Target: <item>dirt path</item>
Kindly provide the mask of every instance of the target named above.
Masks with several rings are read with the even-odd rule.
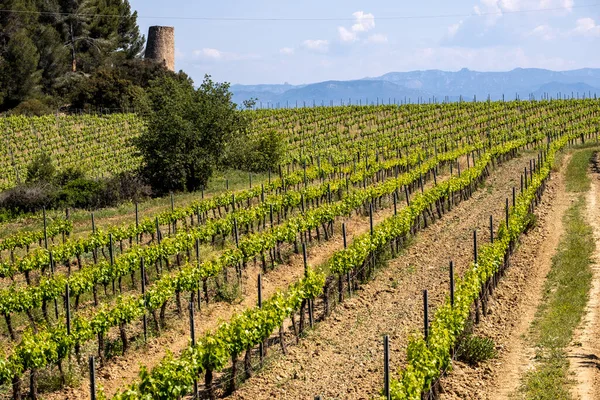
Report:
[[[582,399],[600,399],[600,393],[600,261],[600,173],[593,169],[590,173],[591,181],[591,186],[586,196],[586,204],[587,221],[593,229],[593,234],[597,244],[591,267],[593,273],[592,286],[589,293],[589,298],[585,315],[579,327],[574,333],[572,344],[568,351],[568,356],[570,363],[570,369],[573,373],[577,383],[572,390],[575,397]]]
[[[459,362],[454,363],[453,371],[441,381],[444,392],[441,399],[507,399],[517,389],[521,376],[532,364],[534,351],[524,339],[541,299],[544,281],[549,270],[563,230],[562,216],[576,197],[565,191],[564,170],[570,159],[568,155],[563,160],[559,172],[554,174],[548,185],[541,204],[535,211],[538,220],[535,228],[522,237],[518,248],[511,258],[511,266],[501,281],[490,300],[488,317],[482,319],[481,324],[474,328],[474,333],[494,339],[499,354],[497,358],[474,368]]]
[[[432,309],[441,302],[447,292],[448,280],[448,262],[453,260],[460,275],[472,260],[472,231],[477,227],[480,243],[489,240],[489,215],[493,214],[496,228],[503,215],[505,198],[510,195],[511,187],[517,185],[520,172],[530,159],[526,156],[508,162],[492,172],[485,185],[469,200],[463,202],[437,222],[421,232],[401,257],[393,261],[359,292],[336,309],[329,320],[321,324],[296,346],[290,348],[287,356],[274,360],[270,366],[258,374],[232,395],[232,399],[307,399],[319,394],[327,398],[364,399],[377,396],[383,381],[382,354],[382,338],[384,334],[390,335],[391,349],[391,368],[394,372],[405,360],[405,351],[408,335],[419,330],[422,325],[422,289],[428,288]]]

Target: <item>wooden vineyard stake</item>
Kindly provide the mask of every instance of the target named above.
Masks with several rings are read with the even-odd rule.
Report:
[[[48,249],[48,242],[47,227],[47,223],[46,210],[44,206],[43,208],[43,217],[44,241],[45,249]]]
[[[146,300],[145,296],[146,288],[146,283],[145,264],[143,256],[140,260],[141,280],[141,288],[144,304],[145,307],[146,305]],[[144,342],[147,342],[147,317],[146,312],[144,312],[143,317]]]
[[[533,178],[533,164],[531,158],[529,162],[530,168],[530,182],[532,182]]]
[[[139,244],[139,235],[138,231],[139,227],[139,206],[137,202],[135,204],[135,212],[136,230],[136,243]]]
[[[113,237],[111,232],[109,235],[109,261],[111,266],[113,266],[114,262],[113,245]],[[112,282],[112,289],[114,295],[116,292],[115,283],[115,279],[113,279]]]
[[[189,315],[190,331],[191,345],[194,346],[196,345],[195,327],[194,318],[194,302],[190,300],[189,305]],[[193,393],[194,399],[198,399],[199,397],[199,392],[198,383],[197,379],[194,379],[193,384]]]
[[[397,215],[397,192],[393,192],[393,201],[394,211],[394,215]]]
[[[351,274],[349,270],[346,274],[348,291],[348,296],[352,296],[351,276]],[[346,224],[342,223],[343,244],[345,250],[347,247],[347,241]]]
[[[371,237],[374,233],[374,229],[373,216],[373,206],[371,202],[369,205],[369,217],[370,227],[370,231]]]
[[[454,307],[455,297],[454,273],[454,266],[453,261],[450,261],[449,269],[450,281],[450,298],[451,306]]]
[[[258,300],[258,304],[257,304],[259,308],[262,308],[262,275],[258,274],[257,282]],[[260,363],[261,367],[263,366],[265,350],[264,347],[264,342],[260,342],[259,345],[259,349]]]
[[[477,231],[475,230],[473,230],[473,247],[474,263],[477,264],[478,262],[478,257],[477,238]]]
[[[90,356],[89,357],[89,363],[90,385],[90,399],[92,400],[96,400],[96,396],[95,367],[95,359],[93,355],[92,355]]]
[[[493,222],[493,217],[491,214],[489,219],[490,237],[490,242],[493,243],[494,243],[494,239]]]
[[[239,247],[239,240],[238,231],[237,220],[238,219],[234,218],[233,219],[234,236],[236,247]]]
[[[49,262],[50,266],[51,276],[54,276],[54,265],[53,254],[51,250],[49,253]],[[56,297],[54,300],[55,317],[57,320],[59,315],[58,310],[58,303]]]
[[[424,339],[427,343],[429,333],[429,329],[428,318],[429,320],[428,311],[428,291],[424,289],[423,294],[423,312],[424,334]]]
[[[505,221],[507,229],[509,228],[509,202],[508,198],[506,198],[505,209]]]
[[[522,173],[520,177],[520,192],[522,193],[524,188],[523,177]]]
[[[70,336],[71,334],[71,325],[70,304],[70,292],[69,285],[67,282],[65,289],[65,301],[66,319],[66,323],[67,335]]]
[[[390,364],[389,343],[389,336],[385,334],[384,339],[384,396],[386,400],[391,400],[390,385],[390,367],[389,362]]]
[[[314,300],[312,299],[308,299],[308,304],[309,318],[309,322],[310,328],[313,328],[314,326]]]
[[[404,186],[405,192],[406,202],[408,207],[410,207],[410,200],[409,196],[408,187],[407,185]]]
[[[302,245],[303,258],[304,270],[305,277],[309,276],[308,275],[308,271],[307,256],[307,252],[306,245],[304,242]]]
[[[512,190],[512,206],[515,207],[516,205],[516,189],[513,185]]]

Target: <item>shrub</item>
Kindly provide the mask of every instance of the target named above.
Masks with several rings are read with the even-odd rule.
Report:
[[[46,102],[36,98],[34,98],[22,102],[16,107],[11,110],[10,113],[12,115],[37,116],[41,116],[50,114],[54,113],[56,109],[54,108]]]
[[[47,153],[43,153],[40,155],[36,156],[33,160],[27,167],[27,175],[26,182],[51,182],[54,178],[56,171],[51,158]]]
[[[490,359],[495,358],[497,354],[493,340],[483,337],[476,336],[472,334],[467,334],[459,344],[456,356],[458,360],[462,361],[471,365],[476,365],[481,362]]]
[[[16,187],[0,193],[0,208],[9,212],[9,214],[17,214],[38,211],[44,207],[50,207],[53,203],[55,189],[53,185],[46,182],[39,182],[21,184]]]

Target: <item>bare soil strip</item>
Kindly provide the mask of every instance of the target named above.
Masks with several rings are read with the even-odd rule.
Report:
[[[587,221],[593,229],[594,238],[597,244],[591,267],[593,273],[592,286],[590,290],[586,313],[580,325],[574,334],[572,345],[569,349],[568,356],[570,363],[570,369],[574,376],[577,383],[573,388],[572,393],[576,398],[585,399],[600,399],[600,393],[600,261],[600,224],[600,172],[594,168],[590,172],[591,186],[586,196],[587,205],[586,210]]]
[[[542,290],[561,236],[564,230],[562,220],[563,215],[575,199],[575,194],[566,193],[564,171],[570,160],[570,155],[566,155],[562,161],[558,173],[554,173],[540,204],[535,211],[538,220],[535,228],[522,236],[518,250],[512,255],[510,267],[490,299],[488,317],[482,319],[482,323],[474,328],[474,333],[494,339],[499,356],[474,368],[456,361],[453,371],[442,380],[443,394],[441,399],[508,399],[518,386],[522,375],[532,366],[535,351],[524,338],[529,328],[542,297]]]
[[[271,365],[251,379],[230,397],[237,399],[260,399],[275,398],[288,399],[311,398],[318,394],[328,398],[363,399],[377,396],[382,386],[383,376],[383,351],[382,338],[384,334],[390,335],[391,349],[391,367],[394,372],[405,360],[405,351],[408,334],[419,331],[422,324],[422,289],[428,289],[432,309],[442,301],[447,291],[449,279],[448,266],[450,259],[455,262],[457,274],[461,274],[473,259],[473,229],[477,228],[479,242],[489,241],[489,215],[493,214],[496,228],[504,213],[504,200],[511,195],[511,187],[519,184],[519,174],[529,162],[528,155],[507,162],[491,173],[484,187],[476,192],[471,199],[463,202],[420,233],[400,258],[393,260],[354,296],[335,309],[330,319],[319,325],[299,345],[288,349],[288,355],[272,361]]]

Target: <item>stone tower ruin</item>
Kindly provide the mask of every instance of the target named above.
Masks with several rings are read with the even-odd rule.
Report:
[[[147,44],[145,54],[145,58],[165,65],[169,70],[174,71],[175,69],[175,50],[174,27],[158,26],[149,27]]]

